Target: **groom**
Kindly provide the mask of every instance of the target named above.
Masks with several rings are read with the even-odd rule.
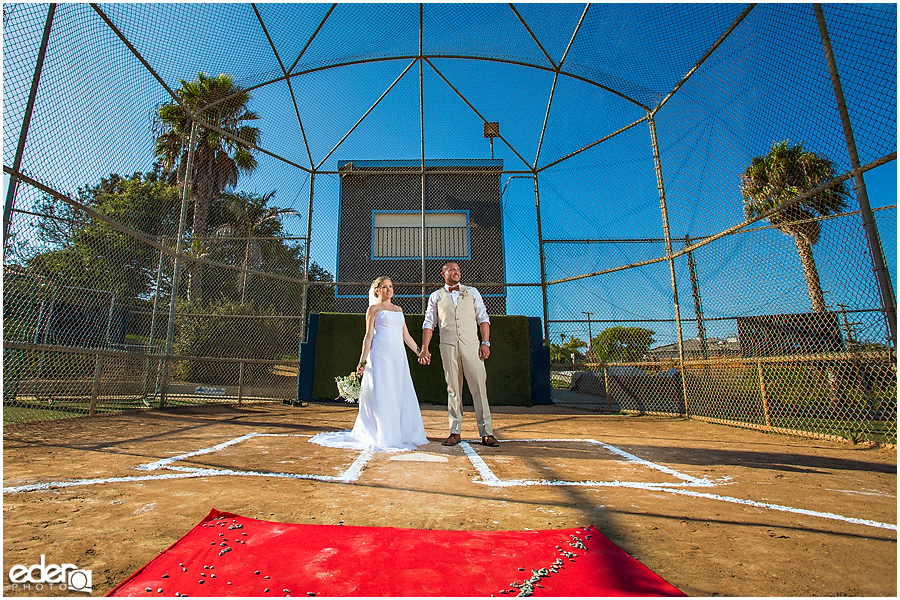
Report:
[[[460,285],[461,271],[457,262],[447,262],[441,270],[446,285],[430,295],[423,325],[422,342],[418,360],[423,365],[430,364],[431,354],[428,350],[435,326],[440,328],[440,350],[448,391],[448,404],[450,436],[441,444],[452,447],[460,442],[463,413],[462,390],[464,376],[473,397],[479,433],[485,446],[498,447],[499,443],[492,434],[491,416],[486,391],[486,373],[483,361],[490,356],[490,323],[482,297],[475,288]],[[480,329],[481,339],[480,345],[477,334]]]

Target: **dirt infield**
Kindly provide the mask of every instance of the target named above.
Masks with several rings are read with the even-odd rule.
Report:
[[[54,590],[11,586],[7,575],[13,565],[69,563],[93,572],[94,595],[104,594],[187,532],[213,508],[282,522],[468,530],[510,530],[567,528],[594,524],[603,534],[686,594],[698,596],[895,596],[897,592],[897,451],[789,438],[681,419],[603,415],[558,407],[494,408],[494,428],[502,446],[488,449],[475,442],[474,415],[467,413],[462,437],[472,443],[448,448],[437,443],[448,433],[446,408],[422,405],[429,444],[412,453],[367,455],[308,444],[307,435],[352,426],[356,406],[317,402],[303,408],[280,405],[222,406],[141,412],[8,426],[4,430],[4,593],[10,596],[68,594]]]

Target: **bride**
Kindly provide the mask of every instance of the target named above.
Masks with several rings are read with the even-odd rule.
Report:
[[[362,377],[358,413],[353,429],[349,431],[319,433],[311,438],[310,442],[329,447],[377,451],[406,451],[428,443],[415,390],[413,386],[408,363],[403,347],[403,342],[418,355],[420,351],[406,326],[402,308],[392,304],[393,290],[392,281],[386,277],[379,277],[372,284],[369,295],[370,305],[366,313],[366,333],[363,341],[361,358],[356,373]]]

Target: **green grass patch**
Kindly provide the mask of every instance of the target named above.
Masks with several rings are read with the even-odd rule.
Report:
[[[570,384],[565,381],[561,380],[562,379],[551,378],[551,389],[560,389],[567,390],[570,388]]]

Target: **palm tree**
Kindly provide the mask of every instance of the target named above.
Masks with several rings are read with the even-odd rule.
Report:
[[[558,345],[551,343],[549,345],[551,361],[561,363],[564,357],[568,357],[568,354],[563,355],[563,346],[565,339],[565,333],[560,333],[560,344]]]
[[[262,251],[257,238],[277,235],[281,233],[280,218],[285,215],[302,216],[298,212],[292,209],[265,206],[274,196],[275,190],[262,196],[243,192],[222,195],[226,202],[227,210],[233,218],[234,224],[223,225],[216,230],[214,237],[231,237],[240,236],[246,238],[243,261],[243,271],[238,274],[237,289],[243,304],[246,299],[246,291],[249,274],[246,269],[258,266],[261,261]]]
[[[806,150],[799,144],[789,147],[787,140],[774,144],[765,156],[754,158],[749,166],[741,177],[741,185],[745,214],[750,218],[757,216],[789,200],[807,192],[835,178],[833,163],[829,159]],[[818,313],[827,312],[812,248],[820,239],[822,224],[817,218],[838,213],[846,207],[850,195],[845,182],[835,185],[768,216],[768,220],[778,229],[794,238],[806,281],[813,312]],[[843,402],[841,374],[830,364],[826,369],[832,403],[839,404]]]
[[[555,363],[560,363],[562,360],[562,350],[560,346],[552,343],[549,346],[551,361]]]
[[[201,122],[194,154],[191,186],[194,203],[192,226],[193,253],[200,254],[206,231],[206,222],[210,204],[215,197],[227,188],[235,185],[242,173],[252,172],[258,166],[252,148],[259,143],[260,130],[246,123],[260,118],[247,108],[251,94],[235,84],[231,75],[223,74],[211,78],[199,72],[197,79],[191,82],[181,81],[181,87],[176,92],[181,103],[174,100],[160,105],[156,109],[154,125],[156,133],[155,153],[166,169],[175,169],[177,184],[182,191],[187,181],[186,169],[193,121],[188,110],[198,116]],[[188,300],[198,300],[202,295],[202,272],[200,263],[195,263],[191,270]],[[214,129],[206,128],[203,124],[215,126],[242,141],[238,142]]]
[[[787,141],[774,143],[767,155],[754,158],[751,164],[741,176],[741,187],[746,217],[753,218],[834,178],[834,166],[829,159],[804,149],[801,143],[790,147]],[[768,220],[780,231],[794,237],[807,285],[813,311],[817,313],[827,312],[812,249],[820,237],[822,225],[816,218],[838,213],[845,208],[850,195],[845,182],[842,182],[768,216]]]
[[[579,349],[588,347],[587,343],[574,336],[572,336],[569,341],[561,346],[562,353],[566,356],[571,356],[573,364],[575,364],[575,356],[579,353]]]

